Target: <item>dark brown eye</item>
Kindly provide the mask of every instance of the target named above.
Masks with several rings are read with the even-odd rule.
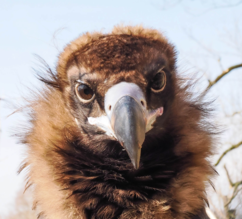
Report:
[[[90,102],[94,97],[94,93],[93,91],[88,85],[84,84],[77,84],[75,88],[76,94],[81,101],[85,103]]]
[[[156,93],[161,91],[165,88],[166,82],[166,75],[164,71],[161,71],[159,72],[155,75],[151,81],[151,90]]]

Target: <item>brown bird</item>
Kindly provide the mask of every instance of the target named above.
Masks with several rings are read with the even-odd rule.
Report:
[[[28,155],[22,168],[28,168],[28,186],[32,185],[35,199],[34,206],[39,213],[39,218],[52,219],[128,219],[132,218],[143,219],[197,219],[206,218],[205,207],[207,200],[205,192],[206,185],[214,172],[207,159],[211,154],[214,138],[211,131],[213,126],[209,123],[209,105],[204,102],[202,96],[194,98],[190,90],[189,84],[179,76],[176,67],[176,55],[174,48],[160,32],[152,29],[145,29],[140,26],[132,27],[117,26],[110,34],[92,33],[86,33],[70,43],[59,56],[56,72],[48,69],[49,77],[39,77],[47,85],[34,99],[30,105],[30,120],[31,126],[24,136],[24,143],[28,145]]]

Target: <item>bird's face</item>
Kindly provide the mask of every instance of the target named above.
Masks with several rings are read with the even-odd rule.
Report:
[[[139,168],[139,165],[143,147],[147,135],[161,135],[164,128],[164,122],[169,114],[169,110],[174,94],[173,83],[174,60],[172,62],[169,56],[172,52],[165,48],[159,43],[136,37],[122,35],[120,36],[107,36],[100,39],[87,46],[75,56],[68,66],[67,75],[68,82],[65,88],[65,95],[69,108],[75,119],[77,125],[81,132],[88,133],[89,142],[96,143],[106,140],[119,143],[126,151],[135,169]]]

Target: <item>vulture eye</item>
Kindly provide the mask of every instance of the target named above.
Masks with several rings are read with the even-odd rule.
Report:
[[[75,89],[76,94],[80,100],[81,101],[85,103],[90,102],[94,97],[95,96],[93,91],[88,85],[84,84],[76,84]]]
[[[155,75],[151,81],[151,90],[156,93],[161,91],[164,90],[166,83],[166,75],[164,71],[161,71],[159,72]]]

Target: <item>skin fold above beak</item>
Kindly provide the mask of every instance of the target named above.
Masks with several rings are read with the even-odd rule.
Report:
[[[147,106],[145,98],[143,93],[140,87],[133,83],[122,82],[115,85],[108,90],[105,96],[104,104],[106,115],[99,117],[89,117],[88,121],[91,125],[95,125],[104,130],[106,134],[115,137],[119,142],[123,146],[127,152],[135,169],[139,168],[141,154],[141,150],[143,143],[145,139],[145,133],[153,128],[153,124],[156,120],[157,117],[163,115],[163,107],[153,110],[147,110]]]

